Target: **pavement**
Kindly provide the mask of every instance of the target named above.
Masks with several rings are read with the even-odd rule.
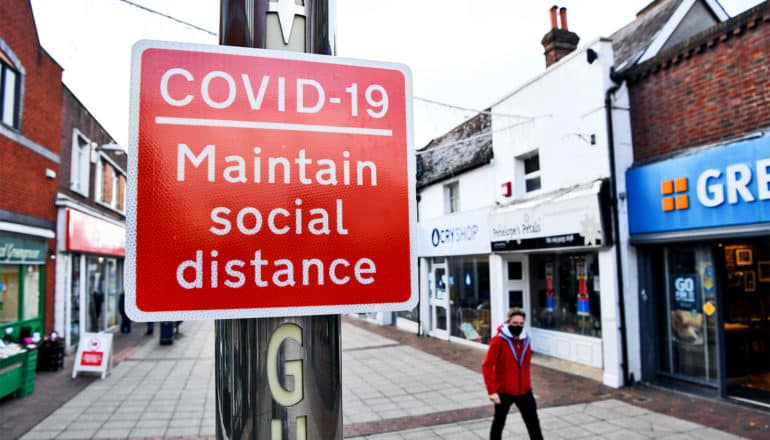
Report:
[[[143,336],[143,325],[135,326],[136,335],[115,335],[116,366],[104,381],[93,375],[71,379],[71,355],[64,370],[55,373],[39,372],[35,392],[29,397],[0,400],[0,436],[4,439],[144,439],[175,438],[194,440],[215,438],[214,416],[214,326],[212,321],[188,321],[181,325],[182,335],[170,346],[160,346],[156,337]],[[342,358],[343,418],[345,438],[357,440],[424,439],[487,439],[493,409],[486,396],[480,371],[484,349],[422,337],[391,327],[380,327],[358,319],[346,317],[342,321]],[[697,439],[770,438],[770,412],[720,399],[705,398],[641,384],[616,390],[595,381],[595,371],[536,355],[533,367],[533,385],[545,438],[660,439]],[[509,416],[504,438],[526,438],[525,427],[514,408]],[[558,363],[560,370],[550,367]]]

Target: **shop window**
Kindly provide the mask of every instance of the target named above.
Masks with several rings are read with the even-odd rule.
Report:
[[[70,185],[70,189],[88,198],[89,192],[90,164],[91,142],[81,133],[75,129],[73,133],[71,162]]]
[[[723,273],[725,281],[721,297],[724,320],[725,351],[724,355],[728,394],[760,402],[766,405],[770,404],[770,239],[763,237],[743,240],[735,243],[719,243],[724,263]]]
[[[6,54],[0,52],[0,119],[4,125],[16,129],[20,127],[19,120],[21,77],[17,69],[14,68],[12,63]]]
[[[123,272],[123,261],[112,258],[89,256],[86,259],[86,313],[86,331],[93,332],[108,330],[119,323],[118,305],[119,295],[123,288],[122,282]]]
[[[79,343],[80,329],[80,322],[81,318],[80,314],[81,294],[81,263],[82,259],[80,254],[73,254],[71,258],[72,264],[70,299],[70,346],[75,346]]]
[[[121,212],[125,212],[125,172],[113,162],[104,155],[100,156],[97,178],[97,192],[96,199],[99,203],[109,207],[114,210]]]
[[[16,265],[0,265],[0,323],[7,323],[19,321],[19,304],[21,287],[20,284],[20,266]]]
[[[40,298],[41,294],[40,287],[40,270],[38,266],[29,265],[25,267],[24,274],[24,290],[23,319],[30,319],[37,318],[40,314]]]
[[[459,182],[454,182],[444,186],[444,213],[448,214],[460,211],[459,210]]]
[[[40,316],[40,268],[35,265],[0,265],[0,323],[8,323],[28,319],[33,319]]]
[[[705,246],[692,247],[688,246],[666,248],[664,255],[665,261],[665,286],[666,298],[662,305],[665,343],[661,345],[662,350],[661,357],[663,373],[711,382],[717,381],[718,377],[716,366],[716,330],[717,318],[716,313],[707,314],[708,307],[704,308],[705,304],[716,305],[716,289],[713,260],[710,248]]]
[[[530,255],[530,285],[532,326],[540,328],[596,337],[601,337],[601,322],[599,272],[597,252],[588,253],[540,254]]]
[[[105,258],[103,263],[104,281],[106,323],[106,327],[109,328],[119,325],[119,321],[118,304],[119,294],[122,289],[122,283],[119,282],[122,277],[122,273],[119,278],[118,265],[118,261],[113,258]]]
[[[489,266],[487,257],[464,256],[448,258],[448,279],[450,295],[451,321],[451,335],[457,337],[477,342],[488,343],[491,336]]]

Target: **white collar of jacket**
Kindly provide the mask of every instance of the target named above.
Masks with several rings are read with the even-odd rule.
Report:
[[[508,338],[512,340],[515,340],[514,336],[511,333],[508,327],[508,323],[509,322],[505,321],[499,326],[499,332],[506,336]],[[522,328],[522,333],[518,336],[518,340],[524,340],[528,338],[528,335],[526,331],[526,328]]]

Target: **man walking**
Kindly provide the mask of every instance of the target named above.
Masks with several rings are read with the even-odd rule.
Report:
[[[526,426],[530,439],[537,440],[543,439],[537,414],[536,403],[532,392],[530,376],[531,358],[531,348],[530,339],[524,329],[526,314],[521,308],[511,308],[508,313],[508,319],[499,326],[496,336],[492,338],[482,366],[483,375],[489,398],[495,405],[494,416],[490,432],[490,440],[500,440],[510,406],[515,403],[521,414]]]

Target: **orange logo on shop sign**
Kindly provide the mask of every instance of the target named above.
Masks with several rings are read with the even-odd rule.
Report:
[[[673,180],[666,180],[661,182],[662,206],[662,211],[667,212],[677,210],[685,210],[689,208],[689,196],[686,194],[688,190],[688,179],[685,177],[681,177]]]
[[[406,66],[289,52],[144,41],[134,46],[133,59],[126,294],[129,314],[137,320],[215,319],[343,313],[411,309],[416,301],[414,257],[412,237],[415,220],[415,174],[411,114],[411,76]]]

